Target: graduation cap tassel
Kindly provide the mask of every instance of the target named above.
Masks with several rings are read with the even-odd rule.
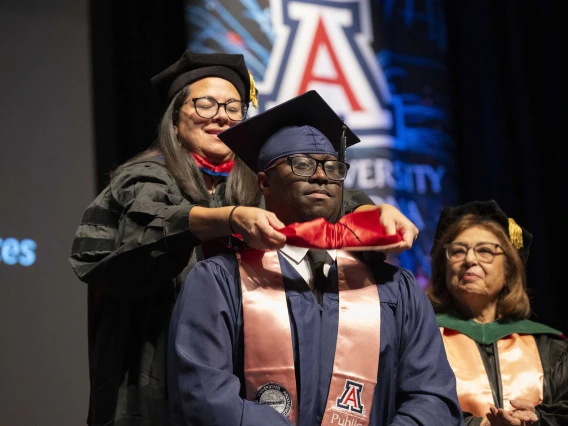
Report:
[[[342,129],[342,134],[340,139],[340,143],[338,155],[338,160],[342,162],[346,162],[346,148],[347,144],[346,139],[346,130],[347,126],[343,122]],[[340,212],[340,218],[344,216],[345,212],[343,200],[344,196],[343,194],[345,189],[343,189],[342,194]]]
[[[346,141],[346,137],[345,135],[347,126],[343,122],[342,129],[342,133],[340,141],[339,154],[339,161],[346,162],[346,145],[347,145]]]

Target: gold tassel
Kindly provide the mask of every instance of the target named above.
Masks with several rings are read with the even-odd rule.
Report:
[[[512,243],[513,246],[518,250],[523,247],[523,243],[522,230],[520,226],[511,218],[508,219],[509,223],[509,231],[510,239]]]
[[[250,95],[249,93],[251,103],[256,109],[258,106],[257,91],[256,91],[254,79],[252,74],[249,70],[250,84]]]

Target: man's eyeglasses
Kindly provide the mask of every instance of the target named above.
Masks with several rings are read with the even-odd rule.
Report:
[[[213,98],[204,97],[190,99],[184,102],[184,105],[190,102],[194,103],[195,110],[198,115],[203,118],[210,119],[216,116],[218,113],[220,106],[223,106],[229,119],[233,121],[241,121],[246,118],[248,107],[246,103],[240,101],[234,100],[224,103],[220,103]]]
[[[473,247],[470,247],[462,243],[452,243],[444,245],[446,256],[451,262],[459,262],[465,259],[470,249],[473,250],[475,255],[480,262],[487,263],[493,263],[495,256],[504,254],[504,252],[497,250],[502,247],[498,244],[494,243],[481,242]]]
[[[286,161],[290,163],[294,174],[304,177],[310,177],[314,175],[317,169],[318,165],[321,165],[327,177],[332,180],[337,180],[341,181],[345,179],[350,165],[336,160],[318,160],[314,158],[305,156],[291,156],[286,158]],[[283,163],[280,163],[273,166],[274,167]]]

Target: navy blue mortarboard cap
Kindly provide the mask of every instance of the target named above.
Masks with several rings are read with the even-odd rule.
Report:
[[[293,154],[327,154],[336,155],[340,148],[341,137],[345,129],[346,147],[351,146],[361,140],[349,129],[339,117],[315,90],[311,90],[239,123],[218,135],[221,140],[244,162],[256,173],[265,170],[274,160]]]
[[[326,136],[316,128],[307,125],[301,126],[288,126],[281,129],[269,137],[267,141],[261,146],[256,165],[256,171],[264,171],[271,163],[279,158],[285,157],[294,154],[325,154],[336,155],[337,151]]]

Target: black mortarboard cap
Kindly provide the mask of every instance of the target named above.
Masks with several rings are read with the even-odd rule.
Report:
[[[251,100],[251,78],[242,54],[212,53],[198,53],[187,50],[182,55],[179,60],[152,78],[151,82],[158,97],[164,106],[168,105],[176,94],[185,86],[206,77],[217,77],[222,78],[232,83],[240,94],[242,101],[248,104]],[[257,96],[254,92],[253,97]]]
[[[239,123],[219,134],[218,137],[244,162],[256,173],[262,171],[276,159],[296,153],[315,154],[335,154],[341,150],[341,139],[344,132],[347,147],[361,141],[314,89]]]
[[[532,240],[532,234],[525,229],[519,226],[514,220],[505,214],[494,200],[476,201],[457,206],[443,208],[440,214],[435,234],[433,247],[431,253],[435,248],[448,227],[462,216],[469,214],[485,217],[494,221],[502,227],[514,246],[518,251],[523,261],[527,260]]]

